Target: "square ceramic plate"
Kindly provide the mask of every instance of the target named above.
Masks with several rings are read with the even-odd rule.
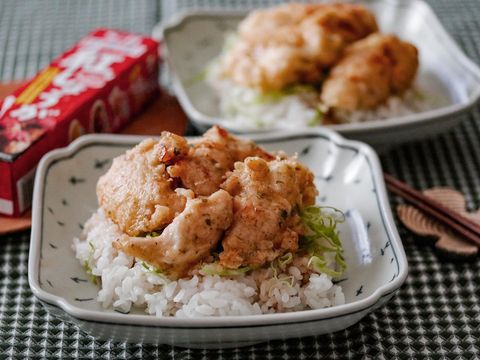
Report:
[[[427,96],[436,99],[436,108],[424,112],[383,120],[328,126],[348,137],[364,141],[376,146],[389,145],[434,135],[455,126],[462,118],[458,115],[475,104],[480,96],[480,70],[462,51],[447,33],[430,7],[421,0],[399,1],[377,1],[364,2],[375,14],[381,30],[387,33],[395,33],[401,38],[413,43],[419,49],[420,67],[417,82]],[[238,23],[244,18],[245,13],[222,11],[199,11],[181,14],[170,21],[157,27],[152,34],[163,41],[163,53],[172,77],[173,88],[181,104],[192,121],[202,129],[217,123],[228,128],[228,122],[222,120],[219,111],[218,100],[208,84],[204,81],[193,81],[221,51],[225,34],[235,30]]]
[[[386,302],[403,283],[407,274],[407,263],[402,245],[393,221],[378,159],[374,152],[369,146],[356,142],[348,141],[328,130],[316,129],[307,133],[302,132],[264,136],[257,141],[269,150],[283,150],[290,154],[298,153],[301,161],[310,167],[316,176],[316,184],[320,193],[316,203],[332,205],[344,210],[348,220],[340,226],[340,235],[343,240],[348,268],[341,280],[347,304],[330,308],[281,314],[180,319],[155,317],[138,310],[123,314],[102,307],[95,299],[99,288],[88,280],[88,277],[72,251],[72,239],[80,233],[82,225],[97,208],[95,189],[97,179],[109,168],[111,159],[139,142],[142,138],[107,135],[90,135],[81,137],[68,147],[51,152],[43,158],[38,168],[35,183],[32,231],[28,273],[31,290],[53,313],[76,323],[84,330],[99,338],[135,342],[162,343],[193,347],[229,347],[276,339],[316,335],[341,330],[357,322],[363,317]]]

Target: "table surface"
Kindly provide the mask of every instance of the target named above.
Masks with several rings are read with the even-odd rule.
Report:
[[[409,276],[404,286],[388,304],[365,318],[359,323],[341,332],[322,336],[265,343],[246,348],[223,350],[191,350],[160,346],[99,341],[80,331],[76,326],[51,317],[31,293],[27,278],[29,232],[0,237],[0,357],[8,356],[20,358],[34,357],[125,358],[158,357],[170,359],[226,358],[245,359],[281,358],[285,359],[318,358],[409,358],[416,357],[439,358],[480,358],[480,257],[468,262],[454,262],[440,257],[429,244],[423,243],[398,223],[410,266]],[[29,1],[1,0],[0,5],[0,81],[18,80],[32,76],[53,58],[95,27],[106,26],[140,32],[148,34],[156,23],[181,9],[192,7],[234,7],[241,8],[272,4],[277,1],[247,0],[181,0],[177,1],[123,0],[96,1],[52,0],[35,0]],[[381,156],[382,165],[386,171],[421,189],[437,186],[450,186],[464,192],[469,210],[480,207],[480,113],[477,105],[470,114],[464,116],[462,124],[448,133],[432,139],[400,146]],[[432,7],[463,50],[476,62],[480,62],[480,2],[476,0],[429,0]],[[391,204],[394,208],[399,201],[392,196]]]

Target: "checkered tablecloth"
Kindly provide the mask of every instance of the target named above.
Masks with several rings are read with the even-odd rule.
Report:
[[[222,350],[190,350],[159,346],[98,341],[78,329],[75,325],[50,317],[31,292],[27,280],[27,267],[29,240],[29,232],[0,238],[0,358],[9,357],[24,358],[33,357],[46,358],[72,357],[97,359],[108,358],[134,358],[199,359],[203,358],[246,359],[280,358],[284,359],[331,358],[341,359],[352,358],[480,358],[480,261],[479,257],[469,262],[454,262],[443,259],[437,255],[431,246],[420,243],[418,239],[399,225],[410,267],[409,277],[400,291],[389,303],[347,330],[324,336],[271,342],[240,349]],[[157,22],[181,9],[192,7],[216,7],[225,6],[241,8],[270,4],[274,2],[247,0],[181,0],[177,1],[125,0],[98,1],[88,0],[0,0],[0,80],[7,81],[32,76],[52,59],[96,26],[106,26],[135,31],[148,34]],[[470,211],[480,206],[480,109],[477,105],[471,114],[465,116],[463,123],[452,131],[436,138],[395,148],[381,157],[384,169],[420,189],[437,186],[452,186],[464,192]],[[446,27],[467,54],[480,63],[480,0],[428,0]],[[392,197],[391,204],[396,207],[397,199]]]

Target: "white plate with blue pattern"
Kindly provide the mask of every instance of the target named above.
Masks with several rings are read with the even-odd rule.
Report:
[[[38,167],[35,183],[29,268],[29,283],[34,294],[57,316],[76,323],[83,330],[102,339],[114,339],[120,341],[158,343],[190,347],[235,347],[268,340],[317,335],[342,330],[354,324],[390,299],[403,283],[407,275],[407,263],[403,247],[394,223],[377,155],[368,145],[347,140],[329,130],[315,129],[314,131],[281,133],[257,136],[255,140],[269,150],[282,150],[289,154],[298,153],[301,161],[311,168],[315,174],[319,195],[316,203],[333,206],[346,212],[347,221],[340,225],[340,235],[343,241],[348,268],[340,281],[346,297],[346,304],[329,308],[277,314],[183,319],[154,317],[139,310],[124,314],[103,307],[95,300],[99,288],[91,282],[72,250],[72,239],[80,233],[83,224],[97,208],[95,189],[97,179],[110,167],[111,159],[138,143],[143,138],[117,135],[89,135],[81,137],[65,148],[52,151],[43,158]]]
[[[394,144],[429,137],[447,130],[458,124],[464,117],[458,116],[472,107],[480,97],[480,68],[468,58],[447,32],[429,5],[421,0],[396,1],[392,0],[367,0],[358,2],[363,3],[373,11],[383,32],[396,34],[401,38],[414,44],[419,50],[420,66],[416,84],[422,89],[422,94],[434,103],[429,110],[381,120],[333,125],[328,125],[329,128],[339,132],[346,137],[367,142],[377,148],[384,148]],[[219,99],[206,81],[192,81],[205,71],[209,63],[220,54],[226,34],[235,30],[238,24],[245,16],[246,12],[222,10],[215,9],[192,11],[180,14],[157,26],[153,32],[153,36],[162,41],[162,55],[167,63],[174,91],[184,109],[192,122],[200,128],[205,128],[217,124],[238,132],[265,131],[272,131],[272,126],[254,130],[246,125],[242,128],[224,119],[219,108]]]

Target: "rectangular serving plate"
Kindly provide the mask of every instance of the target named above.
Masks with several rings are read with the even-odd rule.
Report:
[[[35,186],[28,274],[31,289],[53,314],[76,324],[82,329],[99,338],[121,341],[159,343],[191,347],[230,347],[270,340],[323,334],[341,330],[352,325],[392,297],[405,280],[408,266],[403,247],[393,220],[378,158],[374,151],[365,144],[346,140],[329,130],[317,128],[309,132],[302,131],[258,136],[254,139],[268,150],[283,150],[288,154],[298,153],[301,161],[312,169],[316,177],[315,182],[320,193],[316,203],[337,207],[345,212],[347,221],[340,226],[340,235],[344,242],[345,256],[348,268],[341,281],[347,304],[328,308],[276,314],[198,318],[155,317],[135,308],[128,314],[119,313],[110,308],[105,309],[96,299],[99,288],[88,280],[88,276],[72,250],[72,239],[81,232],[82,225],[98,207],[95,190],[98,178],[107,171],[112,159],[137,143],[143,138],[113,135],[92,135],[82,136],[66,148],[55,150],[44,157],[38,167]]]

